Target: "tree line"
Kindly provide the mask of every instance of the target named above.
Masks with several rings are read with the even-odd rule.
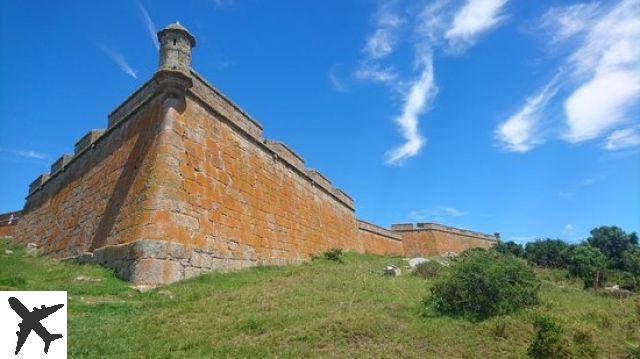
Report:
[[[590,231],[590,236],[579,244],[570,244],[562,240],[549,238],[527,243],[523,245],[511,241],[505,242],[499,241],[495,249],[499,252],[525,259],[531,263],[542,267],[567,269],[570,276],[578,277],[584,281],[586,287],[598,288],[606,281],[617,284],[622,288],[634,291],[640,290],[640,246],[638,246],[638,237],[635,232],[628,233],[616,226],[601,226]]]

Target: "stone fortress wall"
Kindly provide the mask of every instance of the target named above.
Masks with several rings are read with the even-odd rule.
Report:
[[[19,242],[40,244],[44,253],[63,258],[73,257],[115,268],[120,276],[141,284],[169,283],[219,268],[237,268],[256,265],[294,263],[306,260],[312,255],[334,247],[361,252],[402,255],[406,253],[404,232],[386,229],[356,218],[353,199],[332,184],[322,173],[306,167],[303,159],[285,144],[263,138],[261,125],[190,68],[191,49],[195,44],[195,38],[179,24],[173,24],[158,33],[161,46],[160,67],[154,75],[109,115],[107,130],[91,130],[76,143],[74,153],[62,156],[51,167],[51,171],[40,176],[29,186],[29,193],[14,235]]]
[[[404,252],[406,256],[423,256],[442,255],[452,253],[459,253],[467,249],[474,248],[489,248],[495,245],[499,237],[499,234],[492,235],[451,227],[433,223],[417,223],[415,226],[411,223],[404,223],[400,224],[393,224],[390,229],[402,237]]]

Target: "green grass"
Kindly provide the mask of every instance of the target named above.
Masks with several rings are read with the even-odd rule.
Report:
[[[260,267],[225,273],[210,274],[140,294],[115,277],[112,271],[96,266],[85,266],[26,256],[22,248],[9,245],[6,241],[0,244],[0,290],[67,290],[69,298],[69,356],[74,357],[288,357],[324,356],[328,357],[523,357],[534,336],[533,321],[538,314],[548,315],[564,327],[569,350],[573,353],[581,353],[585,336],[590,336],[599,357],[624,357],[630,354],[630,346],[640,343],[640,298],[615,299],[581,289],[581,283],[568,281],[557,271],[540,270],[539,275],[544,281],[539,306],[477,323],[438,315],[422,308],[422,301],[428,292],[430,281],[414,276],[386,277],[381,275],[383,267],[390,264],[406,265],[402,259],[347,253],[342,264],[322,259],[304,265],[277,267]],[[85,276],[100,281],[76,281],[77,276]],[[10,255],[5,254],[6,248],[15,251]],[[176,294],[173,298],[164,291]]]

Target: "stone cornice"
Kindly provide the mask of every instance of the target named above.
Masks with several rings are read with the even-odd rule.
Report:
[[[427,231],[431,230],[454,234],[489,241],[496,242],[497,240],[496,236],[494,236],[479,232],[456,228],[435,223],[417,223],[414,227],[413,223],[402,223],[400,224],[392,224],[391,230],[398,233],[416,231]]]

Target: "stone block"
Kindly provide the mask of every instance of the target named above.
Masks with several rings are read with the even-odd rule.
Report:
[[[93,129],[84,135],[75,145],[74,153],[77,154],[87,148],[91,145],[99,138],[104,134],[105,130],[103,129]]]
[[[304,171],[306,172],[306,174],[316,183],[332,192],[332,186],[331,181],[327,178],[320,172],[314,169],[308,169]]]
[[[277,141],[265,140],[265,144],[272,150],[281,158],[290,164],[299,169],[304,169],[304,161],[302,157],[295,152],[285,144]]]
[[[73,156],[72,154],[64,154],[57,160],[51,165],[51,172],[49,173],[53,174],[59,171],[64,169],[68,163],[72,160]]]
[[[29,185],[29,193],[33,193],[34,192],[38,189],[49,179],[50,175],[50,173],[43,173],[37,178]]]
[[[186,279],[198,276],[206,272],[207,270],[208,269],[193,267],[185,267],[184,270],[184,279]]]
[[[353,209],[355,208],[354,200],[345,192],[342,190],[338,188],[332,188],[332,193],[345,204],[350,208]]]
[[[413,223],[402,223],[398,224],[392,224],[391,226],[391,230],[395,231],[398,230],[413,230],[414,228],[414,227]]]
[[[128,277],[127,279],[137,285],[146,285],[169,284],[184,279],[184,273],[182,265],[177,261],[162,259],[143,259],[132,262]]]
[[[168,242],[164,241],[152,240],[138,240],[140,241],[133,242],[130,246],[128,257],[134,260],[146,258],[164,259],[168,258],[169,254],[169,246]]]

